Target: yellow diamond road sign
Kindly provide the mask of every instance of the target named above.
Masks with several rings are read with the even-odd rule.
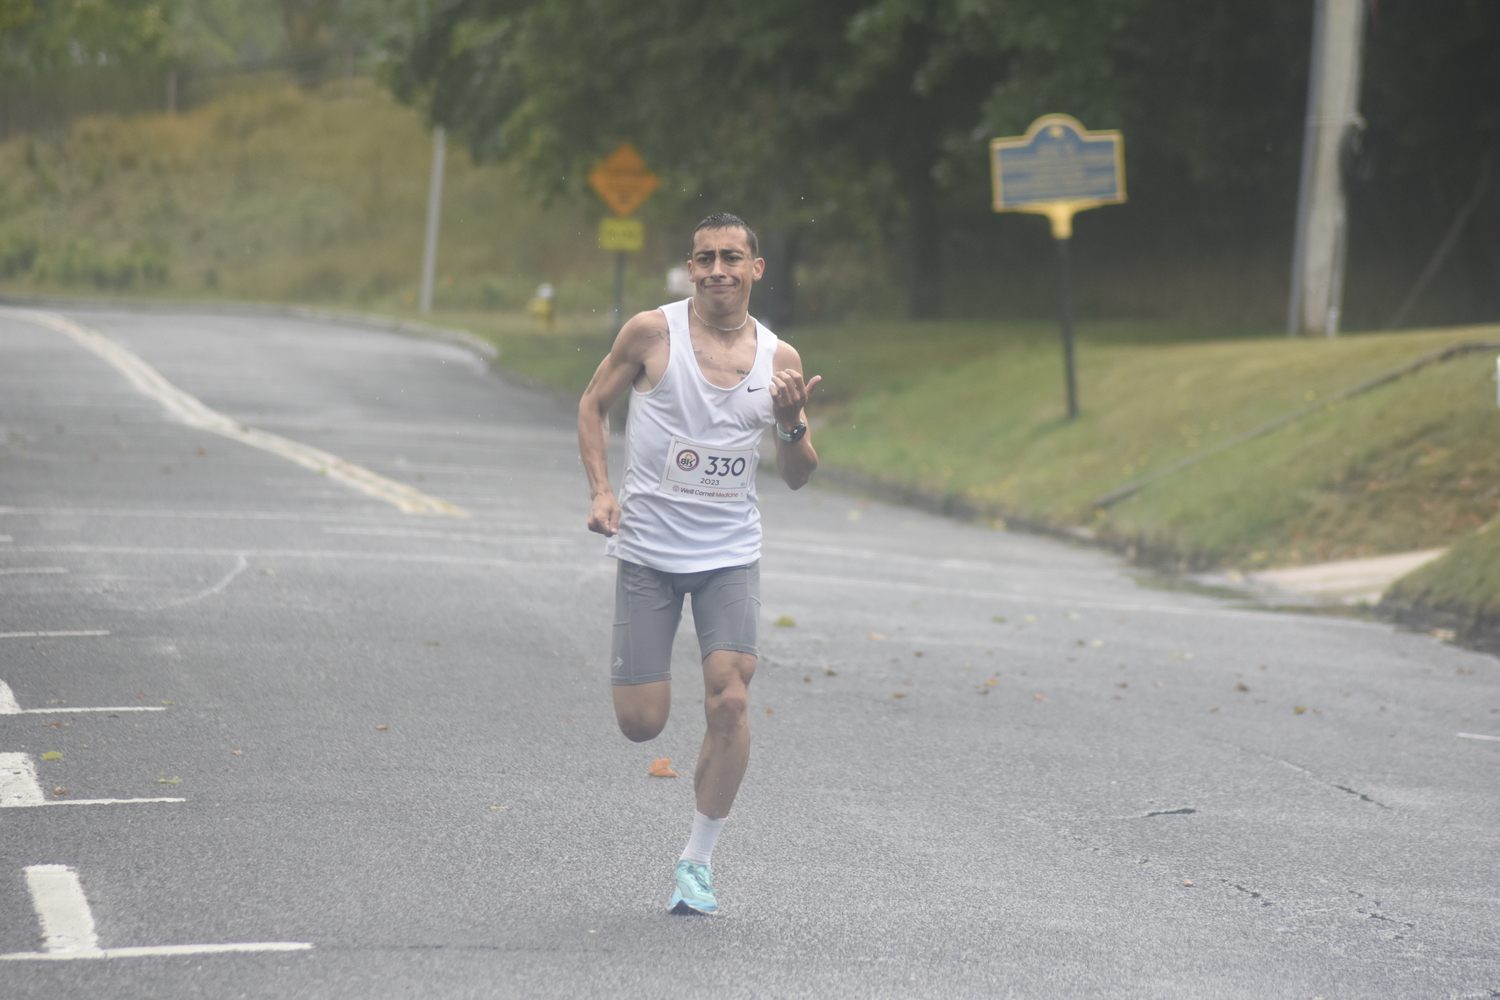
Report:
[[[599,247],[605,250],[628,251],[639,251],[643,245],[644,235],[643,225],[639,220],[631,218],[606,218],[601,221],[599,233]]]
[[[661,178],[649,170],[639,153],[630,143],[624,142],[588,174],[588,182],[595,191],[618,216],[628,216],[658,187]]]

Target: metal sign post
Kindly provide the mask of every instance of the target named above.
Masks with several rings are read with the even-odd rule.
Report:
[[[644,231],[640,220],[627,217],[659,186],[660,178],[649,170],[639,152],[627,141],[618,147],[588,175],[588,183],[617,216],[601,220],[599,235],[599,248],[616,251],[615,276],[611,315],[611,331],[618,331],[623,321],[626,253],[639,251],[643,245]]]
[[[990,140],[994,211],[1015,211],[1048,216],[1058,251],[1059,271],[1059,315],[1063,346],[1069,420],[1078,414],[1074,341],[1074,315],[1068,246],[1072,235],[1072,218],[1079,210],[1126,201],[1122,135],[1116,130],[1088,131],[1073,117],[1054,113],[1035,120],[1023,136]]]

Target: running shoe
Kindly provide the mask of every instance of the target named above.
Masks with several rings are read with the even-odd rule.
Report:
[[[669,913],[677,915],[711,915],[717,912],[717,900],[711,884],[711,871],[710,866],[683,859],[679,861],[675,870],[676,888],[669,903]]]

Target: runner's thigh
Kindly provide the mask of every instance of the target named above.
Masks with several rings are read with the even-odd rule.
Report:
[[[611,675],[613,685],[637,685],[670,679],[670,663],[674,639],[681,619],[683,595],[674,588],[672,575],[621,559],[618,563]]]
[[[758,625],[760,614],[760,580],[759,567],[757,563],[713,571],[692,591],[693,611],[702,659],[718,649],[758,656]]]

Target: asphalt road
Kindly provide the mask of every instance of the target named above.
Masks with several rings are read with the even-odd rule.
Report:
[[[763,658],[752,688],[752,768],[713,859],[724,912],[711,920],[667,916],[670,871],[689,829],[701,694],[688,630],[677,646],[677,713],[657,742],[634,746],[615,732],[606,679],[613,565],[583,527],[588,507],[567,405],[496,374],[459,347],[285,318],[77,311],[71,316],[142,358],[178,388],[245,425],[323,450],[464,509],[469,517],[408,514],[335,478],[182,421],[65,333],[0,310],[0,656],[0,752],[34,770],[45,804],[0,807],[0,953],[53,955],[0,962],[0,994],[9,998],[762,997],[1454,998],[1500,996],[1500,744],[1455,734],[1500,735],[1500,668],[1495,659],[1370,622],[1253,610],[1207,596],[1146,588],[1108,554],[761,479],[765,520]],[[68,866],[87,900],[98,947],[81,951],[40,924],[29,868]],[[107,956],[116,948],[268,942],[310,943],[301,951]],[[646,776],[654,757],[672,757],[681,780]],[[61,802],[169,797],[181,802]]]

